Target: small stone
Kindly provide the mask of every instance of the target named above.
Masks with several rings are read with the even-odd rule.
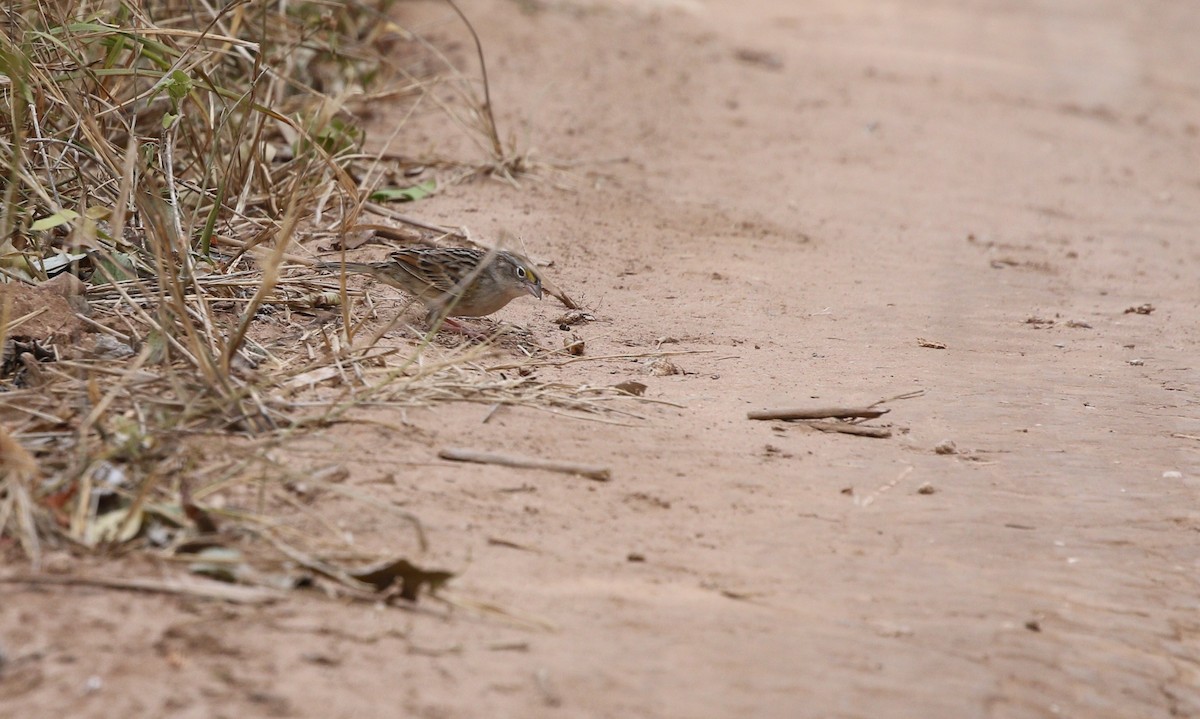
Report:
[[[945,439],[934,446],[933,450],[936,454],[943,455],[951,455],[959,453],[955,443],[949,439]]]
[[[627,555],[627,561],[630,562],[637,562],[635,563],[645,562],[645,557],[643,554],[636,552],[632,552]]]
[[[135,352],[129,345],[122,342],[118,339],[108,334],[100,334],[95,337],[93,348],[91,352],[96,359],[120,359],[132,356]]]
[[[937,490],[930,482],[925,482],[918,487],[917,494],[928,495],[934,494]]]
[[[735,50],[734,55],[735,59],[745,64],[758,66],[769,70],[773,70],[777,71],[782,69],[784,64],[780,55],[763,49],[743,47]]]
[[[658,358],[653,360],[646,365],[649,374],[653,376],[667,376],[681,374],[679,367],[669,360],[665,358]]]
[[[1164,471],[1162,474],[1162,478],[1167,479],[1183,479],[1183,474],[1179,471],[1172,470],[1168,471]]]
[[[1127,360],[1127,364],[1134,366],[1144,366],[1144,360],[1138,358]]]

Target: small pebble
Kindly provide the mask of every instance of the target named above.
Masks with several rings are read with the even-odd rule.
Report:
[[[664,358],[657,358],[649,362],[646,366],[649,374],[653,376],[665,376],[681,374],[679,367],[669,360]]]
[[[95,340],[92,351],[97,359],[120,359],[134,355],[134,350],[128,345],[122,342],[116,338],[106,334],[98,334]]]
[[[1127,360],[1127,363],[1132,366],[1143,366],[1145,361],[1139,358],[1134,358],[1136,359]]]
[[[1167,479],[1183,479],[1183,474],[1179,471],[1172,470],[1168,471],[1164,471],[1162,474],[1162,478]]]
[[[640,553],[634,552],[627,555],[627,561],[632,562],[645,562],[645,556]]]
[[[925,482],[918,487],[917,494],[928,495],[934,494],[937,490],[930,482]]]
[[[952,440],[946,439],[934,446],[933,450],[936,454],[943,455],[952,455],[958,453],[955,443]]]

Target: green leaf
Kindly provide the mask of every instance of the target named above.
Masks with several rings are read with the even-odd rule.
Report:
[[[163,114],[162,121],[162,127],[164,130],[169,128],[175,121],[180,115],[168,112]]]
[[[166,89],[171,99],[177,102],[181,100],[185,97],[192,91],[193,87],[191,79],[183,72],[177,69],[172,72],[165,84]]]
[[[314,138],[321,147],[329,154],[335,155],[360,145],[365,135],[362,129],[335,116],[316,132]]]
[[[93,263],[97,268],[90,278],[90,283],[97,286],[108,284],[112,281],[121,281],[137,277],[136,266],[132,254],[117,252],[94,254],[91,258]]]
[[[71,222],[79,218],[79,214],[73,210],[65,209],[58,212],[33,222],[29,229],[32,231],[42,231],[54,228]]]
[[[430,180],[405,188],[380,188],[371,193],[370,197],[371,201],[384,202],[392,201],[407,202],[422,199],[431,195],[436,190],[436,181]]]

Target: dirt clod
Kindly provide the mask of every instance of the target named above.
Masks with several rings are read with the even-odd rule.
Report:
[[[943,455],[950,455],[957,454],[958,450],[954,441],[949,439],[945,439],[935,445],[933,450],[936,454]]]

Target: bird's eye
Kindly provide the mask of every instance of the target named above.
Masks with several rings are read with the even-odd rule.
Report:
[[[518,278],[524,280],[527,276],[527,271],[522,267],[518,266],[516,269],[516,274]]]

